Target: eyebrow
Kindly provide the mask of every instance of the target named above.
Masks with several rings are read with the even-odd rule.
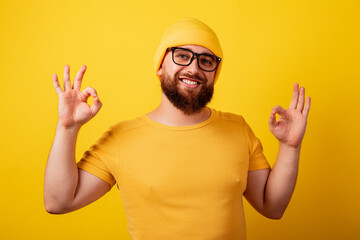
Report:
[[[215,54],[206,52],[201,52],[198,54],[204,54],[216,56]],[[178,47],[181,48],[186,49],[191,51],[194,52],[196,52],[188,48],[184,47]]]

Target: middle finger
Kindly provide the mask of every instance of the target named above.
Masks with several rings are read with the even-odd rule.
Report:
[[[293,89],[293,93],[291,102],[289,108],[291,108],[295,109],[297,105],[298,101],[299,93],[299,84],[297,83],[295,83]]]
[[[64,91],[66,91],[71,89],[70,76],[70,69],[69,65],[65,65],[64,70]]]

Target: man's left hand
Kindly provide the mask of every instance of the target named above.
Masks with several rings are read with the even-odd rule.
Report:
[[[288,109],[285,109],[278,105],[273,108],[270,115],[269,122],[269,126],[270,130],[275,137],[279,140],[280,144],[284,144],[289,147],[298,148],[300,147],[306,129],[307,119],[310,108],[311,99],[308,96],[305,103],[305,88],[303,87],[299,88],[299,84],[295,82],[294,86],[292,100]],[[276,114],[280,115],[276,121]]]

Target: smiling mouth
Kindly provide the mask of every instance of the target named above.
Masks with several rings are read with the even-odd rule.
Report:
[[[179,78],[181,79],[179,80],[187,84],[192,85],[200,85],[200,82],[186,79]]]

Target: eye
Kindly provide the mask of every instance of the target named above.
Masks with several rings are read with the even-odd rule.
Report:
[[[201,62],[204,64],[208,65],[212,65],[213,63],[213,61],[208,59],[204,59],[206,58],[202,59],[201,58]]]
[[[188,58],[188,56],[182,54],[178,55],[179,58],[183,58],[184,59]]]

